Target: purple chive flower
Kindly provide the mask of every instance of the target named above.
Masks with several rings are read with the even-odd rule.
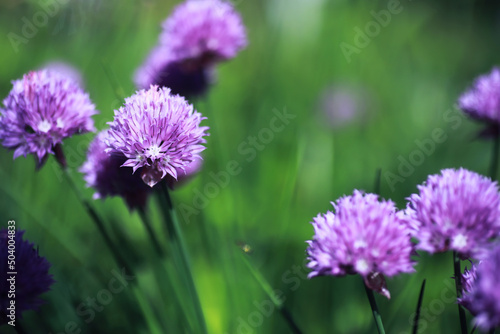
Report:
[[[500,69],[494,67],[490,74],[479,76],[476,80],[471,88],[460,96],[458,103],[461,109],[472,118],[490,123],[496,126],[500,125]]]
[[[54,148],[57,144],[61,144],[63,139],[73,135],[96,130],[91,116],[98,113],[89,98],[76,83],[55,72],[42,70],[28,73],[22,79],[13,81],[13,88],[3,102],[4,108],[0,110],[0,140],[5,148],[14,149],[14,159],[21,155],[33,154],[37,156],[39,167],[43,164],[49,154],[54,154]]]
[[[477,275],[476,273],[477,269],[477,267],[472,261],[470,269],[466,268],[465,267],[464,272],[461,278],[462,288],[463,286],[463,291],[466,293],[471,291]]]
[[[322,113],[321,118],[322,121],[326,120],[328,125],[335,129],[339,129],[355,123],[364,123],[372,116],[369,112],[373,107],[373,103],[367,91],[361,87],[352,86],[347,84],[335,84],[325,89],[322,93],[319,100],[319,108]]]
[[[127,159],[121,167],[132,167],[134,174],[139,168],[144,182],[152,187],[168,174],[177,180],[179,172],[185,173],[186,167],[196,160],[201,158],[200,154],[205,148],[202,144],[206,142],[204,138],[207,134],[208,127],[200,126],[200,122],[204,119],[183,97],[170,94],[170,89],[151,86],[150,90],[141,90],[131,97],[125,99],[125,105],[115,112],[114,121],[110,123],[109,135],[106,140],[108,147],[107,152],[117,151],[123,154]]]
[[[170,88],[172,94],[177,94],[187,98],[202,95],[207,91],[208,87],[214,80],[214,70],[212,66],[202,67],[193,67],[189,62],[175,61],[171,54],[170,50],[164,46],[154,48],[142,66],[136,72],[134,78],[136,86],[140,89],[146,89],[153,85]]]
[[[110,196],[121,196],[125,201],[131,210],[138,208],[144,208],[151,190],[142,180],[138,174],[132,174],[127,168],[121,168],[121,166],[127,159],[121,152],[114,152],[106,153],[107,146],[105,142],[108,135],[108,131],[101,131],[91,143],[88,150],[87,159],[80,169],[84,176],[87,186],[95,189],[94,199],[103,198]]]
[[[466,309],[470,309],[471,305],[470,304],[470,300],[467,296],[472,290],[477,277],[477,266],[472,261],[470,269],[465,268],[463,273],[460,278],[462,286],[462,293],[463,297],[458,299],[458,303],[465,307]]]
[[[477,267],[475,274],[475,278],[469,290],[465,292],[464,297],[459,302],[471,312],[475,317],[474,322],[482,330],[487,331],[500,326],[500,280],[498,279],[500,276],[500,247],[496,246],[488,255]]]
[[[458,170],[450,169],[442,170],[440,175],[430,175],[423,185],[418,186],[419,193],[408,198],[409,202],[407,214],[419,224],[415,236],[419,241],[417,248],[431,253],[442,252],[450,250],[456,251],[461,258],[465,259],[471,256],[478,256],[490,240],[498,236],[500,231],[500,197],[497,184],[490,179],[462,168]]]
[[[19,319],[24,311],[38,309],[44,302],[39,296],[49,290],[54,281],[52,277],[49,273],[49,269],[51,265],[46,259],[38,254],[38,250],[33,243],[23,239],[24,231],[17,230],[14,235],[15,237],[15,266],[11,269],[8,263],[8,256],[10,255],[8,247],[10,238],[9,230],[4,228],[0,230],[0,279],[2,283],[0,285],[0,303],[1,307],[0,314],[0,325],[12,320],[7,316],[11,313],[7,309],[10,303],[9,293],[10,285],[7,279],[14,275],[6,274],[9,272],[18,272],[15,276],[15,310],[15,317]]]
[[[235,57],[237,53],[247,45],[246,33],[240,16],[230,3],[218,0],[189,0],[177,6],[171,16],[163,22],[163,32],[160,38],[160,44],[168,46],[176,61],[187,61],[203,67],[218,61],[225,60]]]
[[[360,274],[368,287],[390,298],[389,292],[385,286],[384,275],[391,276],[404,272],[408,273],[414,271],[414,263],[411,259],[413,248],[406,217],[398,212],[392,201],[379,201],[376,194],[365,194],[355,189],[353,195],[342,197],[334,203],[335,213],[328,211],[325,215],[320,214],[314,218],[313,224],[315,232],[314,239],[308,242],[309,246],[307,250],[309,262],[308,267],[312,269],[309,278],[322,275],[342,276],[348,274]]]

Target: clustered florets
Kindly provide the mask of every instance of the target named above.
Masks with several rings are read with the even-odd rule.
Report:
[[[364,277],[368,285],[373,274],[389,276],[393,276],[399,273],[414,271],[411,257],[413,250],[408,220],[402,215],[398,213],[392,201],[379,201],[377,195],[371,194],[364,194],[359,191],[354,191],[353,195],[343,197],[333,204],[335,213],[329,211],[324,215],[318,215],[313,222],[315,233],[313,240],[308,242],[309,267],[313,270],[308,276],[329,275],[339,276],[357,273]],[[384,295],[389,296],[387,290],[380,290]]]
[[[485,256],[491,248],[492,242],[500,235],[500,196],[497,184],[489,179],[473,172],[463,169],[445,169],[438,175],[431,175],[423,185],[418,186],[419,193],[410,196],[406,211],[398,211],[392,201],[379,201],[375,194],[365,194],[356,190],[353,195],[342,197],[333,204],[335,210],[313,218],[314,236],[308,243],[309,266],[312,270],[308,277],[323,275],[342,276],[348,274],[359,274],[364,278],[367,286],[389,297],[383,277],[406,272],[412,272],[414,263],[411,259],[411,255],[415,254],[414,248],[423,250],[433,253],[453,250],[462,258]],[[468,290],[471,284],[473,272],[467,272]],[[419,241],[415,246],[411,241],[412,236]]]
[[[471,88],[460,96],[458,103],[461,109],[472,118],[494,124],[497,126],[500,125],[500,69],[494,67],[491,73],[478,77]]]
[[[40,256],[34,244],[22,239],[25,231],[17,230],[14,235],[13,239],[15,243],[15,268],[15,298],[15,310],[18,315],[25,311],[38,309],[44,302],[40,297],[40,295],[50,290],[51,285],[54,283],[54,279],[49,273],[49,269],[51,265],[44,257]],[[0,304],[1,308],[0,315],[0,326],[5,321],[12,319],[7,317],[10,300],[14,300],[8,297],[10,289],[10,281],[6,280],[12,276],[7,273],[14,271],[8,267],[8,262],[9,251],[8,247],[9,235],[9,229],[0,229],[0,279],[2,283],[0,286]]]
[[[146,60],[136,72],[134,80],[138,88],[145,89],[152,84],[170,88],[172,92],[188,98],[201,95],[207,90],[209,84],[214,81],[214,66],[219,62],[231,59],[248,44],[245,29],[240,16],[229,2],[218,0],[189,0],[176,7],[172,15],[164,21],[162,34],[159,39],[159,43],[150,53]]]
[[[409,204],[407,213],[413,220],[419,222],[416,237],[419,241],[417,248],[432,253],[454,250],[464,259],[474,256],[478,256],[490,239],[496,237],[500,232],[500,196],[497,183],[483,176],[465,169],[444,169],[437,175],[430,175],[423,185],[418,186],[419,193],[409,197]]]
[[[79,84],[55,72],[41,70],[27,73],[22,79],[13,81],[13,88],[3,102],[4,108],[0,109],[0,139],[4,147],[14,150],[14,159],[21,155],[34,154],[38,159],[39,166],[43,163],[49,154],[54,154],[54,148],[57,144],[61,144],[62,140],[75,134],[79,134],[95,130],[92,116],[98,113],[89,98],[88,94],[84,93]]]
[[[106,141],[107,147],[106,152],[113,155],[116,151],[127,158],[121,167],[132,167],[133,173],[141,168],[141,176],[144,182],[152,187],[168,174],[176,180],[178,176],[178,170],[185,172],[186,168],[197,159],[201,159],[200,153],[206,148],[201,144],[206,142],[204,138],[207,134],[208,127],[200,126],[200,122],[204,119],[183,97],[176,95],[171,95],[169,89],[153,86],[148,90],[142,90],[125,100],[125,105],[115,112],[115,117],[111,124]]]
[[[489,253],[487,257],[478,265],[471,269],[471,271],[466,271],[463,278],[464,286],[464,294],[463,298],[459,299],[459,303],[465,307],[475,316],[474,320],[478,327],[485,331],[491,330],[500,325],[500,246],[498,246]]]

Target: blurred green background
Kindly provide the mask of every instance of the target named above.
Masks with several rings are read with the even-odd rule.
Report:
[[[494,1],[446,1],[424,0],[402,1],[383,27],[371,24],[371,37],[360,41],[355,38],[375,19],[371,12],[386,10],[392,1],[292,0],[234,0],[235,8],[241,13],[248,32],[249,46],[231,61],[218,66],[218,79],[206,98],[193,101],[197,109],[209,118],[204,122],[211,128],[202,172],[188,184],[172,193],[176,206],[204,207],[195,215],[179,215],[191,257],[195,279],[210,333],[291,333],[281,313],[263,307],[270,299],[244,262],[244,255],[273,288],[279,290],[284,304],[304,333],[375,333],[375,328],[360,277],[304,279],[305,241],[313,236],[312,217],[331,209],[330,202],[357,189],[372,191],[377,168],[382,170],[381,194],[404,208],[406,199],[429,174],[447,167],[465,167],[486,175],[490,159],[491,143],[476,138],[481,126],[462,117],[455,109],[456,100],[477,75],[489,72],[500,60],[500,13]],[[137,270],[137,276],[87,323],[89,316],[76,314],[78,307],[107,288],[115,270],[120,270],[99,233],[60,174],[52,157],[41,171],[35,173],[33,157],[12,160],[12,152],[1,148],[0,183],[1,227],[13,218],[19,228],[26,230],[25,237],[38,245],[40,253],[52,263],[51,273],[57,281],[39,312],[26,312],[21,322],[27,333],[184,333],[181,312],[162,280],[159,267],[173,269],[169,259],[158,260],[137,213],[130,213],[119,197],[94,202],[104,217],[115,242]],[[28,39],[23,36],[23,26],[42,10],[44,1],[0,0],[0,96],[5,97],[11,89],[11,81],[54,60],[64,61],[81,70],[87,91],[101,113],[94,117],[98,130],[105,128],[124,97],[135,93],[131,76],[157,41],[161,23],[179,1],[84,0],[60,1],[55,9]],[[431,257],[422,254],[414,275],[403,275],[387,280],[392,300],[377,296],[387,333],[408,334],[422,279],[428,279],[421,328],[424,333],[457,333],[458,321],[453,296],[451,253]],[[64,146],[70,166],[76,170],[84,160],[86,149],[93,133],[68,139]],[[222,186],[204,188],[234,159],[241,168]],[[295,116],[269,140],[265,133],[277,111]],[[255,157],[242,151],[261,133]],[[151,197],[149,211],[153,218],[158,218],[158,203]],[[159,218],[154,226],[161,241],[167,242]],[[429,144],[435,131],[443,131],[441,142]],[[341,45],[357,48],[346,58]],[[25,39],[12,45],[12,33]],[[243,255],[240,246],[246,244],[252,251]],[[81,175],[75,171],[79,186],[85,187]],[[91,198],[93,191],[85,188],[85,197]],[[14,333],[9,327],[3,327],[0,332]],[[423,154],[419,143],[428,143]],[[404,171],[403,160],[412,165]]]

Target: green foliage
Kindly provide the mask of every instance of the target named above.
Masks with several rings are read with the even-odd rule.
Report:
[[[381,197],[394,199],[400,207],[427,175],[446,167],[465,167],[485,175],[488,171],[490,143],[475,138],[480,126],[446,111],[453,110],[458,96],[478,74],[488,72],[498,61],[500,43],[486,16],[472,2],[402,1],[402,12],[392,15],[389,23],[348,61],[339,46],[344,42],[354,45],[356,27],[363,29],[373,18],[369,12],[387,9],[388,1],[329,1],[233,0],[247,25],[250,45],[236,59],[218,66],[218,79],[207,98],[193,101],[196,108],[209,118],[204,122],[211,128],[202,172],[185,187],[171,193],[176,206],[191,206],[197,211],[188,218],[178,211],[209,333],[290,333],[289,326],[279,311],[258,311],[270,298],[241,259],[241,244],[252,247],[246,258],[268,283],[304,333],[372,333],[375,329],[367,300],[357,277],[304,279],[305,241],[313,236],[312,217],[331,208],[330,202],[356,188],[371,191],[376,170],[382,169]],[[76,310],[89,298],[96,298],[120,269],[85,211],[63,179],[52,156],[42,170],[35,173],[33,157],[12,160],[12,152],[1,149],[0,154],[0,211],[3,222],[13,218],[53,266],[51,270],[57,282],[39,313],[27,312],[22,322],[28,333],[63,333],[74,325],[85,333],[189,333],[189,324],[193,319],[185,296],[175,296],[181,283],[174,278],[167,285],[166,272],[175,277],[170,257],[159,260],[137,213],[130,213],[118,197],[94,203],[106,221],[114,242],[137,270],[135,279],[87,323],[90,313],[79,315]],[[74,1],[62,6],[33,37],[13,48],[8,36],[12,32],[22,37],[23,17],[30,21],[41,8],[39,2],[0,2],[0,96],[8,95],[11,81],[51,60],[65,60],[82,71],[87,91],[101,113],[94,118],[99,130],[104,128],[122,102],[120,95],[128,96],[135,92],[131,76],[158,39],[159,25],[177,2],[117,0]],[[388,301],[376,296],[387,333],[409,333],[422,279],[428,280],[420,318],[426,333],[457,333],[456,306],[448,297],[453,292],[452,267],[448,255],[420,257],[415,275],[403,275],[387,281],[393,299]],[[330,128],[320,107],[319,96],[332,84],[361,86],[369,95],[368,118],[339,128]],[[400,156],[407,160],[436,129],[442,129],[445,137],[419,165],[391,190],[387,172],[399,175]],[[250,147],[250,136],[257,136],[284,109],[294,117],[253,155],[240,146]],[[84,161],[86,148],[92,133],[67,140],[64,145],[70,167],[76,169]],[[151,198],[149,210],[160,242],[168,242],[161,223],[158,204]],[[221,171],[229,172],[228,163],[235,160],[237,167],[224,186],[216,185],[217,193],[207,187]],[[84,181],[76,174],[77,184],[83,189]],[[90,199],[93,191],[88,189],[83,192]],[[257,323],[250,331],[241,328]]]

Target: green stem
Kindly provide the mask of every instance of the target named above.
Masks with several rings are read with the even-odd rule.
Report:
[[[179,272],[187,286],[202,333],[208,333],[201,305],[194,281],[186,247],[172,202],[170,196],[169,191],[165,182],[160,182],[160,191],[159,193],[163,202],[160,206],[164,214],[166,226],[172,248],[172,256]]]
[[[244,262],[256,280],[265,292],[275,306],[280,312],[285,319],[293,333],[296,334],[302,334],[302,332],[295,321],[292,315],[284,305],[282,300],[278,299],[275,294],[271,286],[261,273],[253,266],[247,258],[243,252],[242,257]]]
[[[111,251],[116,261],[120,266],[124,268],[130,273],[134,276],[134,273],[120,254],[118,250],[114,245],[106,229],[105,229],[103,221],[97,212],[89,202],[90,201],[86,200],[76,185],[70,173],[70,169],[62,167],[63,174],[66,180],[75,194],[82,205],[92,219],[102,236],[106,244]]]
[[[142,207],[138,209],[139,214],[144,225],[156,251],[160,258],[163,257],[164,253],[155,233],[153,229],[151,221],[144,208],[142,208]]]
[[[367,287],[365,283],[363,282],[364,287],[371,307],[376,326],[379,334],[385,334],[384,325],[383,327],[382,319],[377,306],[374,295],[373,290]]]
[[[417,334],[418,330],[419,320],[420,319],[421,307],[423,299],[425,288],[426,280],[424,279],[422,283],[421,287],[417,304],[416,313],[416,317],[415,315],[412,333],[415,334]]]
[[[490,165],[490,176],[492,180],[496,180],[497,176],[498,164],[498,157],[500,146],[500,135],[497,130],[494,136],[493,141],[492,148],[493,148]]]
[[[456,288],[457,298],[460,298],[462,295],[461,269],[460,266],[461,268],[460,260],[456,251],[454,251],[453,254],[454,273],[455,281]],[[462,334],[466,334],[468,333],[466,320],[465,312],[462,306],[458,304],[459,317],[460,323],[461,332]]]
[[[285,306],[284,306],[280,308],[280,311],[282,315],[285,319],[290,327],[290,328],[294,334],[302,334],[302,332],[301,330],[295,322],[292,315],[289,311]]]
[[[115,95],[118,100],[123,101],[125,98],[125,94],[122,87],[121,87],[115,74],[111,69],[107,60],[103,59],[101,59],[101,64],[106,76],[107,77]]]

